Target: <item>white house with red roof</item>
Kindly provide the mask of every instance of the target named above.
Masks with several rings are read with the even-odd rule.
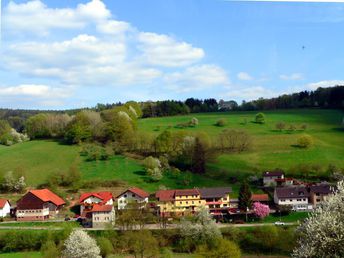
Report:
[[[63,207],[66,204],[64,200],[54,193],[47,189],[40,189],[36,190],[31,190],[25,194],[22,198],[18,200],[17,204],[16,213],[17,220],[30,221],[45,220],[55,216]]]
[[[115,210],[113,204],[114,199],[112,193],[107,191],[101,192],[91,192],[82,194],[79,199],[80,209],[80,214],[83,221],[83,225],[91,227],[104,227],[105,225],[110,223],[113,224],[115,220]]]
[[[93,192],[85,193],[81,194],[80,199],[79,197],[80,210],[80,214],[82,214],[85,208],[87,209],[92,207],[94,204],[105,205],[113,205],[113,201],[114,199],[112,193],[107,191],[102,191],[104,192]]]
[[[0,217],[2,218],[10,215],[10,211],[11,207],[10,202],[6,199],[0,199]]]
[[[143,190],[139,188],[135,187],[132,187],[123,192],[119,195],[116,197],[119,210],[129,208],[130,204],[142,204],[137,208],[144,208],[147,203],[148,203],[149,199],[149,194]]]

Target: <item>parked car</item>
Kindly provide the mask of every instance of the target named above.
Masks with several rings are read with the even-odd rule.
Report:
[[[285,222],[280,221],[276,221],[274,224],[277,226],[284,226],[285,224]]]

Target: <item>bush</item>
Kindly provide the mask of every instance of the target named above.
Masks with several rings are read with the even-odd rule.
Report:
[[[226,125],[226,121],[223,119],[219,119],[215,124],[216,126],[221,127],[225,126]]]
[[[108,239],[104,237],[99,237],[98,239],[97,237],[97,242],[99,247],[100,247],[101,252],[101,256],[104,257],[109,257],[107,256],[114,253],[114,248],[112,244],[109,239]]]
[[[259,113],[257,114],[256,114],[255,118],[255,122],[259,124],[263,124],[267,121],[264,120],[266,120],[265,115],[264,113]]]
[[[297,145],[301,148],[308,148],[313,145],[313,138],[309,135],[302,135],[302,136],[298,138],[297,143]]]

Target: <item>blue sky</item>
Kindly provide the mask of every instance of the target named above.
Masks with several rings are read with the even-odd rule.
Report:
[[[0,53],[0,107],[16,108],[58,109],[93,106],[97,103],[108,103],[131,100],[143,101],[148,100],[176,99],[183,100],[189,97],[243,100],[249,100],[261,97],[270,97],[302,90],[310,90],[344,83],[344,3],[307,3],[226,1],[216,0],[115,0],[98,0],[80,1],[70,0],[50,1],[46,0],[20,1],[2,0],[2,39]]]

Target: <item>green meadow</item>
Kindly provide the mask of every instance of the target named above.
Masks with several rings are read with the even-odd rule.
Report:
[[[178,175],[167,173],[160,182],[153,183],[147,178],[139,161],[125,156],[115,156],[105,161],[86,161],[80,154],[80,147],[76,145],[63,145],[56,141],[44,140],[37,140],[14,145],[9,147],[0,146],[0,175],[9,171],[16,171],[25,175],[28,186],[35,186],[44,182],[52,173],[68,170],[74,163],[78,166],[82,174],[83,180],[120,180],[130,185],[142,187],[148,191],[153,191],[162,186],[173,188],[181,188],[197,186],[206,186],[227,185],[231,183],[230,177],[240,178],[255,174],[260,175],[261,171],[281,168],[290,171],[298,165],[303,164],[318,165],[324,172],[329,164],[334,164],[339,167],[344,167],[344,131],[340,127],[344,112],[337,110],[314,110],[290,110],[266,111],[266,123],[261,125],[253,122],[256,112],[237,112],[194,114],[182,116],[142,119],[138,120],[138,129],[156,135],[167,129],[174,131],[183,130],[195,133],[200,132],[206,132],[213,140],[225,128],[246,130],[251,136],[253,140],[251,149],[242,153],[226,154],[221,155],[207,165],[207,174],[202,176],[189,173],[182,173]],[[295,146],[298,137],[305,133],[311,135],[315,141],[313,146],[308,149],[301,149]],[[179,129],[175,127],[177,124],[189,121],[193,116],[199,120],[199,125],[193,128]],[[275,124],[282,121],[288,126],[292,123],[298,129],[291,133],[284,131],[280,132],[275,129]],[[225,127],[218,127],[214,125],[218,119],[224,119],[226,123]],[[307,124],[307,129],[304,131],[298,128],[303,124]],[[233,185],[234,191],[238,190],[238,185]]]

